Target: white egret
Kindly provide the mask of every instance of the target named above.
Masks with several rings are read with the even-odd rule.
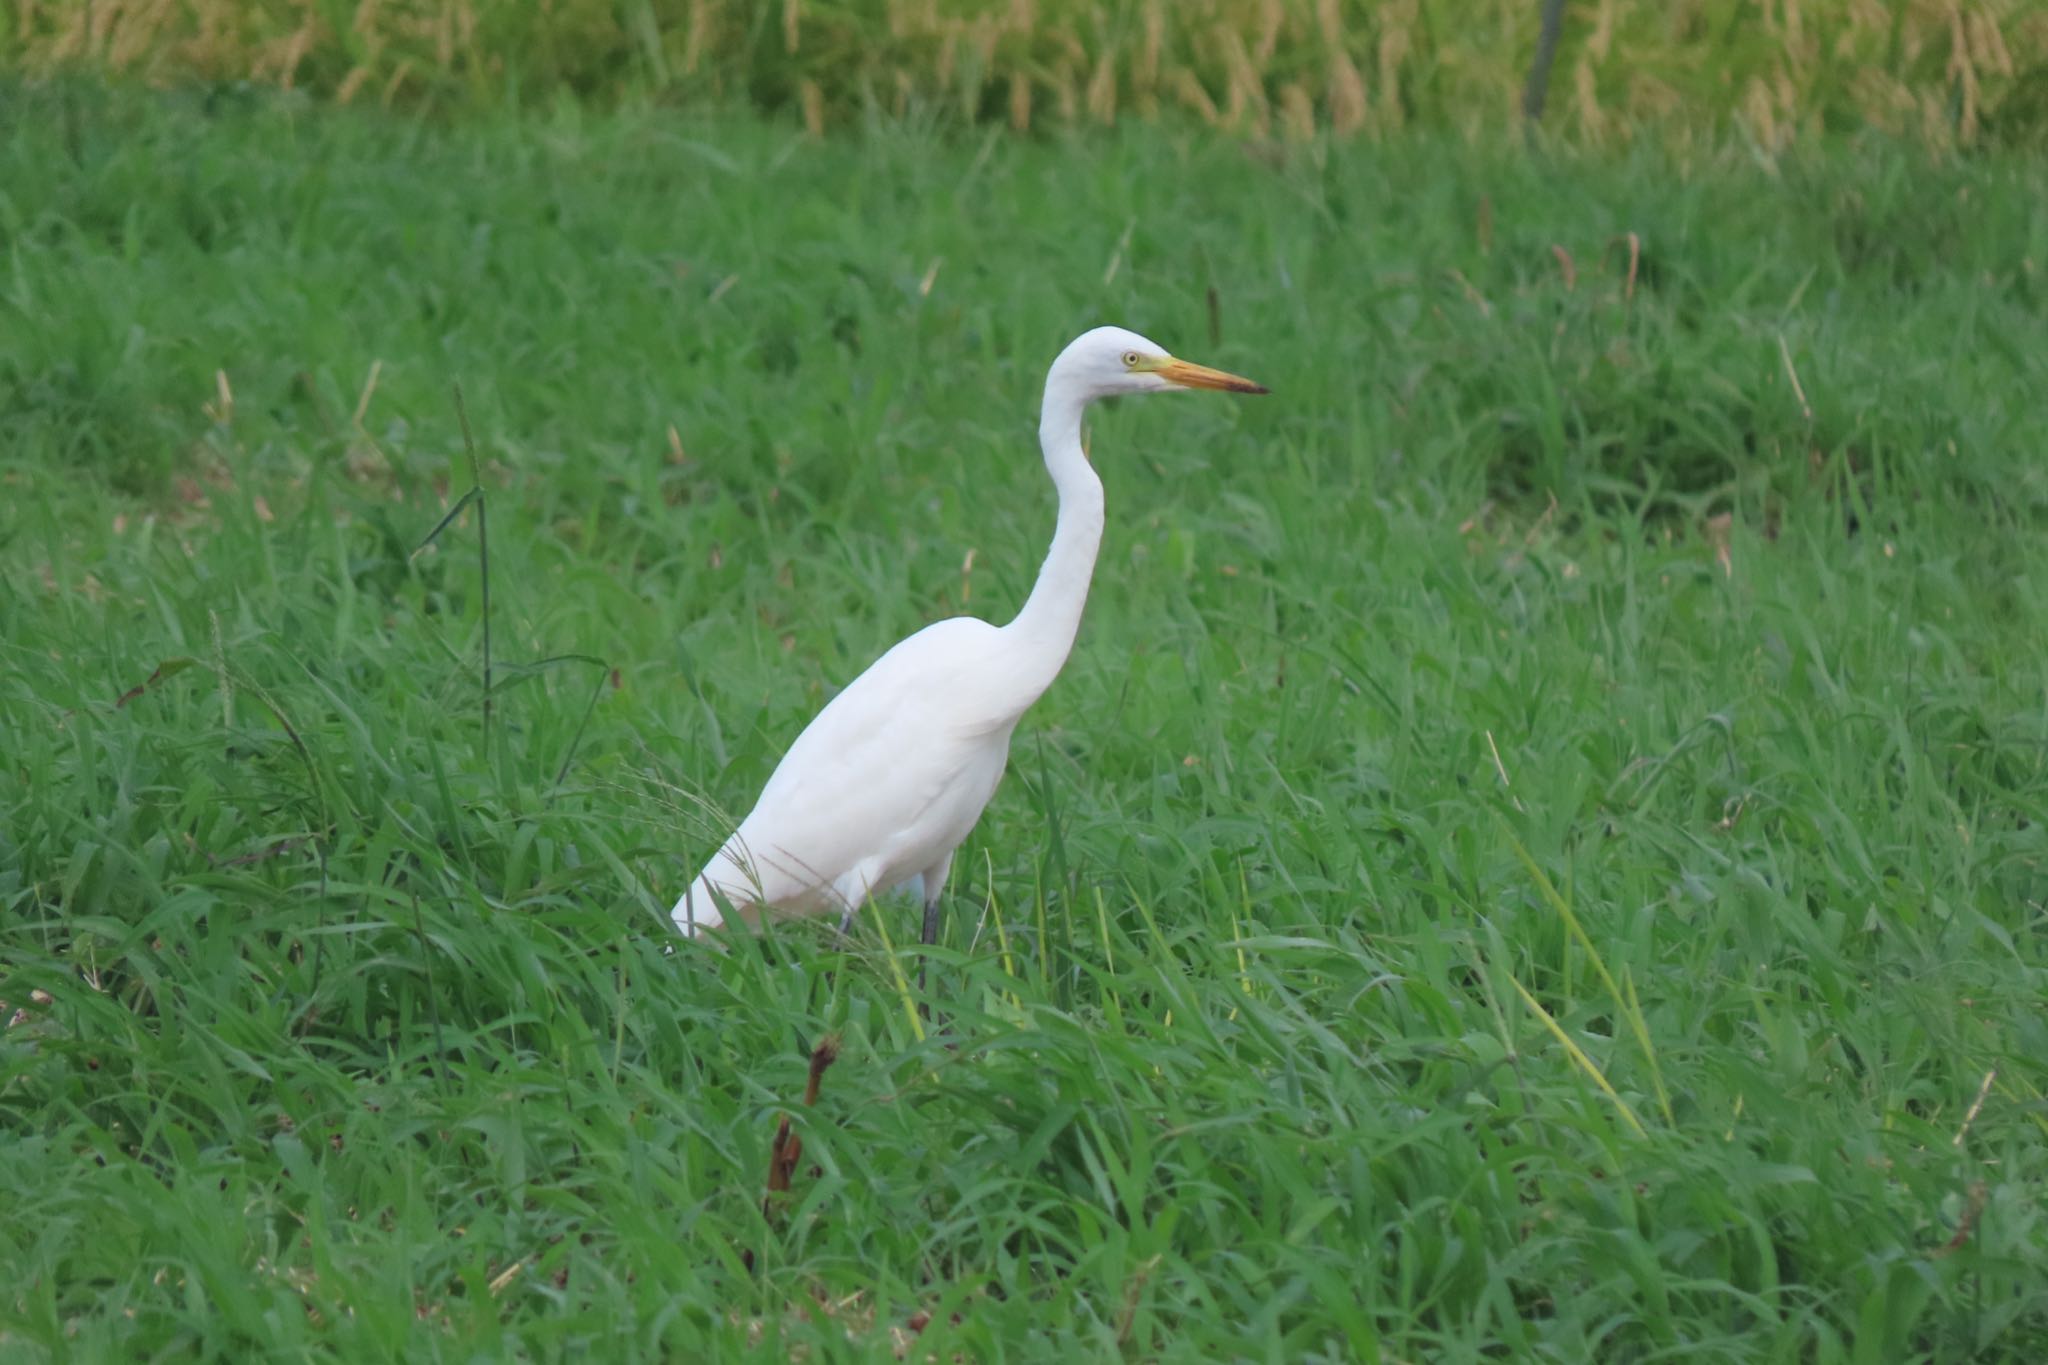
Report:
[[[1252,381],[1174,358],[1143,335],[1101,326],[1074,339],[1056,358],[1046,378],[1039,433],[1045,462],[1058,494],[1057,528],[1034,588],[1016,618],[1002,628],[969,616],[939,620],[898,643],[828,703],[794,742],[769,779],[756,805],[676,903],[671,918],[685,937],[722,926],[728,912],[755,921],[760,915],[840,914],[844,925],[867,899],[916,879],[924,904],[923,942],[937,941],[939,900],[954,852],[975,824],[1003,775],[1013,728],[1063,667],[1076,637],[1104,525],[1104,489],[1082,446],[1082,415],[1092,401],[1117,395],[1200,389],[1266,393]]]

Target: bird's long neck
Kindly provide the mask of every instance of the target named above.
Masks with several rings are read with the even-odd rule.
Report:
[[[1082,447],[1081,424],[1085,399],[1055,377],[1048,380],[1040,426],[1040,438],[1046,464],[1058,493],[1058,515],[1053,541],[1028,600],[1005,630],[1019,646],[1019,682],[1032,701],[1050,685],[1068,655],[1076,637],[1104,527],[1104,490]]]

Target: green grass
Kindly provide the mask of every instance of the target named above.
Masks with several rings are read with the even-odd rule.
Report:
[[[1541,160],[1423,141],[1272,153],[1169,129],[1032,142],[886,129],[822,143],[761,123],[577,115],[445,130],[253,101],[0,91],[0,999],[0,1293],[5,1359],[580,1359],[889,1357],[892,1328],[931,1315],[914,1358],[2039,1361],[2048,1350],[2048,869],[2048,324],[2048,171],[2018,158],[1935,163],[1882,143],[1838,142],[1782,160]],[[930,1038],[904,1009],[915,909],[865,920],[848,947],[805,925],[723,956],[669,941],[663,911],[781,750],[830,690],[919,623],[966,608],[1004,619],[1029,587],[1054,509],[1030,436],[1043,365],[1074,331],[1108,319],[1274,386],[1269,400],[1128,403],[1093,423],[1112,519],[1086,625],[1067,673],[1020,730],[1010,777],[957,863]],[[477,507],[412,555],[470,479],[451,387],[463,385],[489,516],[495,711],[484,725]],[[773,1126],[792,1107],[805,1147],[787,1206],[760,1212]],[[844,1040],[815,1109],[798,1107],[811,1045]]]

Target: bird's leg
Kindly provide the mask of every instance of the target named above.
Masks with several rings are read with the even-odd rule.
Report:
[[[939,903],[949,872],[953,854],[950,850],[934,864],[920,873],[919,879],[924,908],[922,942],[926,947],[937,943],[939,931]]]
[[[939,897],[935,890],[925,896],[922,942],[927,948],[935,945],[938,940],[940,925]],[[918,990],[921,996],[925,991],[926,964],[921,960],[918,977]],[[920,1000],[920,1008],[929,1018],[929,1010],[924,1002]]]
[[[838,935],[842,941],[850,937],[850,929],[858,911],[858,904],[849,903],[840,918],[838,925]]]
[[[953,853],[949,850],[936,864],[920,873],[920,889],[922,894],[924,913],[921,943],[928,948],[937,944],[940,928],[940,900],[950,867]],[[922,995],[925,985],[925,963],[920,961],[918,989]]]

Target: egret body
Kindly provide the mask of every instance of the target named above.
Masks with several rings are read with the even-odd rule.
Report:
[[[1104,490],[1082,446],[1082,412],[1101,397],[1192,389],[1266,393],[1250,380],[1175,359],[1152,341],[1124,329],[1101,326],[1080,336],[1059,353],[1046,378],[1039,433],[1045,462],[1059,497],[1056,532],[1034,587],[1015,619],[1001,627],[968,616],[937,621],[894,646],[826,705],[786,752],[751,811],[678,900],[671,918],[685,937],[722,926],[729,913],[754,921],[762,915],[851,914],[871,896],[916,880],[924,902],[924,943],[937,940],[939,898],[954,855],[1001,781],[1013,728],[1059,673],[1075,641],[1104,525]]]

